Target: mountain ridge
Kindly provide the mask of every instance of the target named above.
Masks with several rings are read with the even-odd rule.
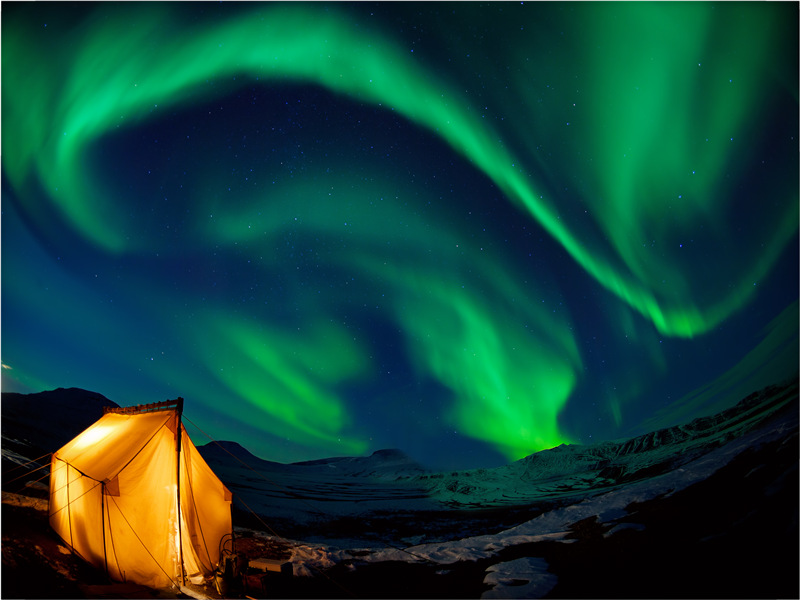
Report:
[[[759,422],[759,416],[769,417],[773,409],[797,396],[797,380],[791,380],[787,383],[773,385],[752,393],[733,406],[714,415],[696,418],[689,422],[628,438],[591,444],[566,444],[533,453],[514,462],[496,467],[453,471],[463,477],[471,473],[524,468],[524,479],[538,479],[562,462],[560,457],[581,470],[597,471],[611,467],[613,462],[628,456],[652,453],[660,448],[692,439],[718,445]],[[119,407],[116,403],[99,393],[79,388],[71,387],[28,394],[2,392],[4,446],[7,441],[27,443],[50,452],[56,450],[102,416],[103,407]],[[288,463],[282,463],[261,458],[236,441],[219,440],[197,446],[206,460],[219,463],[233,458],[250,466],[268,469],[301,468],[310,472],[316,469],[335,469],[352,476],[385,475],[394,468],[405,476],[424,478],[436,473],[422,466],[401,449],[379,449],[366,456],[346,456],[328,457]],[[24,439],[18,441],[6,434],[11,430]],[[43,410],[50,417],[45,422],[41,418]],[[720,431],[721,424],[727,425]]]
[[[663,475],[687,465],[753,430],[766,425],[774,419],[796,419],[798,396],[798,382],[793,381],[785,384],[770,386],[748,396],[732,407],[712,416],[695,419],[685,424],[659,430],[624,440],[599,442],[591,445],[567,444],[532,454],[512,463],[491,469],[468,470],[446,474],[422,474],[413,482],[428,489],[431,496],[448,505],[465,507],[508,506],[529,502],[533,497],[540,500],[565,498],[570,496],[600,494],[620,486]]]

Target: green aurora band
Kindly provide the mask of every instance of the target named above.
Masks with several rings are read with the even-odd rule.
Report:
[[[24,22],[3,27],[3,166],[12,187],[24,197],[47,198],[24,207],[31,220],[44,223],[52,210],[100,250],[121,258],[166,250],[119,206],[120,194],[95,166],[95,147],[113,133],[163,116],[168,110],[212,100],[245,85],[314,84],[356,101],[386,107],[439,138],[486,175],[519,210],[552,236],[586,273],[666,336],[690,338],[710,331],[745,306],[797,230],[797,192],[781,179],[758,191],[771,207],[755,220],[751,237],[733,239],[721,216],[736,209],[726,203],[736,186],[735,144],[764,144],[749,123],[750,115],[769,110],[771,98],[795,92],[781,78],[784,48],[771,42],[782,25],[782,12],[757,5],[666,4],[582,5],[579,26],[558,35],[545,26],[529,27],[539,34],[520,33],[518,8],[508,5],[507,32],[473,54],[486,63],[485,93],[479,102],[456,66],[448,71],[440,58],[411,53],[385,27],[357,25],[343,5],[259,5],[224,21],[186,26],[177,7],[159,3],[101,6],[89,19],[58,37]],[[384,172],[369,184],[335,173],[312,183],[295,180],[264,192],[251,190],[232,203],[202,195],[212,185],[213,173],[194,187],[201,210],[188,225],[193,240],[227,249],[260,247],[264,266],[281,264],[276,245],[290,233],[305,241],[335,235],[348,223],[348,245],[328,251],[326,264],[365,279],[402,333],[415,368],[451,390],[455,399],[445,418],[464,434],[489,443],[511,460],[569,440],[556,421],[580,377],[582,363],[567,310],[552,311],[555,295],[532,281],[519,282],[497,264],[503,257],[459,237],[442,214],[408,215],[392,191],[392,175]],[[266,430],[312,447],[360,452],[367,446],[348,412],[341,387],[370,373],[371,344],[331,321],[348,300],[346,290],[331,299],[309,299],[300,281],[287,281],[287,292],[308,316],[302,327],[261,323],[194,305],[191,318],[182,315],[182,302],[172,298],[170,330],[192,336],[204,368],[216,381],[215,393],[232,393],[267,417],[258,421]],[[745,244],[735,271],[716,265],[704,270],[685,248],[693,237],[709,265],[734,243]],[[190,375],[172,372],[163,376],[207,395]],[[568,185],[576,206],[557,206],[549,199]],[[480,19],[480,6],[462,5],[463,20]],[[544,57],[550,47],[561,53],[564,72]],[[488,113],[514,115],[514,119],[486,119]],[[329,199],[322,189],[347,190]],[[737,58],[703,58],[711,45],[715,55]],[[243,420],[249,409],[231,408]]]

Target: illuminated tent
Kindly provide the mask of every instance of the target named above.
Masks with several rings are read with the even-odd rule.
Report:
[[[63,540],[83,559],[103,570],[114,580],[132,582],[152,587],[182,585],[187,578],[196,583],[212,574],[218,560],[222,538],[231,532],[231,494],[201,457],[181,424],[183,398],[177,400],[126,408],[107,409],[104,416],[52,455],[49,516],[51,525]]]

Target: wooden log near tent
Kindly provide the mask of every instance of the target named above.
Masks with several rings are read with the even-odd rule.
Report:
[[[49,519],[55,531],[72,550],[86,561],[105,571],[111,579],[159,588],[185,585],[187,580],[198,585],[212,578],[220,556],[222,540],[232,533],[231,506],[232,495],[199,454],[182,424],[183,398],[176,400],[123,408],[108,408],[99,420],[53,454],[51,465]]]

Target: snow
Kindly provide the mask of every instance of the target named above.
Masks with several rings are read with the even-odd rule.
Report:
[[[15,452],[3,446],[2,451],[2,457],[12,462],[22,466],[26,465],[31,464],[38,466],[38,463],[33,463],[30,459]],[[12,442],[23,443],[16,440],[9,438],[3,437],[3,442],[5,443],[8,438]]]
[[[623,530],[627,529],[637,531],[641,531],[645,530],[645,526],[641,524],[637,523],[619,523],[603,534],[605,538],[609,537]]]
[[[469,537],[449,542],[431,543],[414,546],[400,550],[392,548],[376,551],[364,559],[368,562],[395,561],[427,561],[445,565],[468,560],[475,560],[492,557],[500,550],[517,545],[552,540],[561,541],[570,532],[566,530],[534,534],[515,532],[520,528],[515,528],[493,535],[481,535]]]
[[[548,571],[548,565],[546,561],[540,558],[525,557],[514,560],[495,564],[488,568],[484,583],[492,585],[493,589],[483,593],[481,598],[541,598],[554,588],[557,582],[557,577]]]

